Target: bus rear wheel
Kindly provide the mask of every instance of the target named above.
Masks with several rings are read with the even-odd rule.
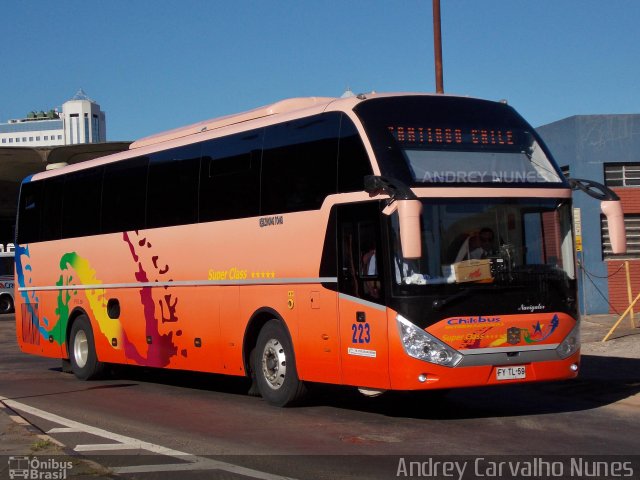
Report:
[[[274,319],[266,323],[260,332],[254,352],[254,363],[257,386],[262,397],[270,404],[274,406],[282,407],[291,405],[302,399],[306,391],[304,383],[298,378],[293,349],[288,333],[279,321]]]
[[[4,296],[0,296],[0,314],[4,314],[13,312],[14,308],[14,306],[12,298],[8,295],[2,295]]]
[[[94,338],[90,322],[87,316],[83,314],[76,318],[72,326],[69,338],[68,349],[69,358],[71,365],[71,369],[76,377],[81,380],[90,380],[99,377],[105,365],[98,361],[95,347]]]

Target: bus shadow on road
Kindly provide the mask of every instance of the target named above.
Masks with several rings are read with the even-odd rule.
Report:
[[[399,392],[391,391],[374,398],[362,396],[354,387],[324,385],[310,385],[310,396],[296,408],[337,408],[395,417],[423,419],[458,419],[537,415],[587,410],[624,401],[640,393],[640,359],[583,355],[580,376],[576,379],[568,381],[505,385],[475,388],[466,388],[444,391]],[[118,382],[125,381],[127,387],[133,386],[132,382],[150,383],[225,394],[246,396],[250,385],[248,378],[203,373],[138,367],[119,366],[112,369],[106,380]],[[90,388],[104,388],[95,385]],[[639,406],[640,400],[634,400]]]
[[[376,398],[366,398],[352,391],[336,392],[335,387],[321,387],[309,404],[352,409],[389,416],[422,419],[459,419],[550,414],[588,410],[625,401],[640,406],[640,399],[630,399],[640,393],[640,359],[583,355],[580,376],[576,379],[568,381],[505,385],[475,388],[465,388],[447,391],[407,392],[388,392]]]
[[[139,382],[169,385],[183,388],[233,394],[247,394],[251,382],[245,377],[223,375],[189,371],[119,365],[118,365],[110,368],[104,379],[113,380]]]

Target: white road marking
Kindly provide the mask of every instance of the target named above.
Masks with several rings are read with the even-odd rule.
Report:
[[[73,450],[79,452],[100,451],[130,450],[135,450],[140,449],[139,445],[135,444],[112,443],[108,444],[85,444],[77,445]]]
[[[67,427],[75,428],[79,429],[83,432],[125,444],[130,444],[135,443],[139,445],[139,448],[158,454],[176,457],[185,457],[192,456],[191,454],[171,449],[155,444],[143,441],[115,433],[68,419],[49,412],[38,409],[22,403],[11,400],[2,401],[9,407]]]
[[[110,470],[117,474],[145,473],[158,472],[167,472],[203,470],[221,470],[241,475],[264,480],[295,480],[290,478],[258,471],[224,462],[199,457],[198,461],[190,463],[178,464],[165,464],[136,466],[118,467],[111,467]]]
[[[139,449],[162,455],[173,457],[186,462],[182,464],[167,464],[120,467],[110,467],[111,471],[121,474],[132,473],[161,472],[197,470],[221,470],[262,480],[296,480],[291,478],[260,471],[183,452],[122,435],[85,424],[0,396],[0,402],[10,408],[65,426],[51,429],[52,433],[83,432],[111,440],[119,443],[103,444],[77,445],[75,451],[82,451]]]

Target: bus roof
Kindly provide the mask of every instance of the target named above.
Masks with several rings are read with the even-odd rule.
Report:
[[[231,125],[243,122],[273,115],[291,112],[317,106],[327,105],[337,99],[330,97],[305,97],[301,98],[296,98],[286,99],[273,104],[257,108],[249,111],[208,120],[156,134],[137,140],[130,145],[130,149],[134,149],[142,147],[156,144]]]
[[[28,182],[56,176],[134,157],[195,142],[200,139],[204,140],[218,136],[214,132],[225,127],[230,127],[246,122],[252,122],[251,128],[258,128],[276,122],[275,118],[280,116],[297,115],[301,117],[308,116],[325,111],[331,104],[331,110],[349,112],[360,102],[375,98],[406,96],[443,96],[460,97],[455,95],[443,94],[415,93],[379,93],[373,92],[345,98],[323,97],[306,97],[286,99],[272,104],[248,111],[236,114],[215,118],[142,138],[132,143],[128,150],[87,161],[59,168],[38,173],[23,180],[23,182]],[[188,138],[196,136],[200,138]]]

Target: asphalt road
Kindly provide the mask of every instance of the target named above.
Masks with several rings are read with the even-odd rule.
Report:
[[[13,316],[0,316],[0,394],[8,405],[40,429],[74,450],[127,478],[175,478],[178,471],[181,478],[396,478],[399,458],[425,459],[440,455],[484,456],[489,455],[636,455],[640,450],[640,359],[584,354],[580,378],[566,382],[458,390],[443,396],[425,394],[389,393],[373,399],[361,396],[354,389],[339,387],[315,387],[313,396],[304,406],[288,409],[272,408],[259,398],[246,396],[247,383],[243,380],[212,375],[127,368],[117,370],[112,378],[84,383],[60,370],[60,361],[21,354],[16,344]]]

